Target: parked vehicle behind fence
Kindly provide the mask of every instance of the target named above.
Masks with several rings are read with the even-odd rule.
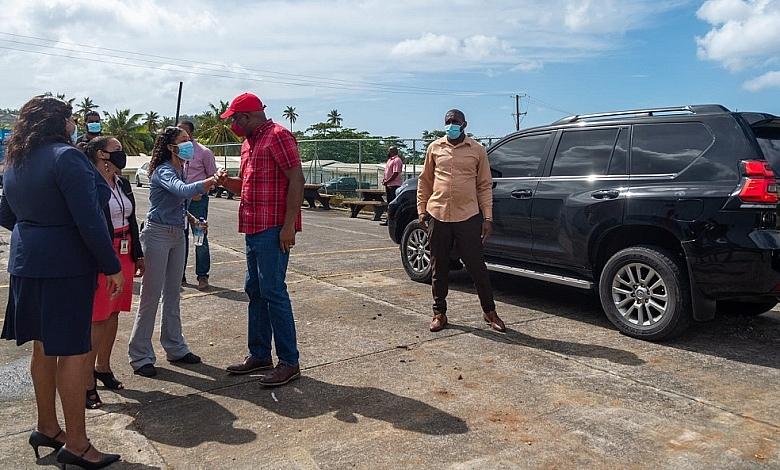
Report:
[[[486,245],[486,260],[490,270],[596,291],[608,319],[624,334],[653,341],[672,337],[684,331],[692,321],[711,320],[717,312],[758,315],[775,307],[780,289],[780,232],[777,227],[778,189],[774,169],[780,169],[780,117],[765,113],[732,112],[720,105],[694,105],[571,116],[548,125],[512,133],[488,149],[494,185],[494,232]],[[431,273],[427,233],[418,225],[416,209],[416,180],[408,180],[398,191],[397,197],[388,208],[390,237],[401,246],[401,260],[408,275],[416,281],[429,282]]]

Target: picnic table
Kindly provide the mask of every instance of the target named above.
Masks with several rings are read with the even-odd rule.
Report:
[[[373,207],[374,213],[373,221],[379,221],[387,208],[388,203],[383,199],[386,193],[384,189],[357,189],[356,192],[362,196],[361,199],[354,199],[344,200],[343,204],[351,208],[351,218],[356,218],[359,212],[365,207]]]
[[[315,201],[319,201],[323,209],[327,210],[330,209],[330,200],[334,195],[323,194],[318,191],[322,188],[321,184],[304,184],[304,198],[311,209],[315,208]]]

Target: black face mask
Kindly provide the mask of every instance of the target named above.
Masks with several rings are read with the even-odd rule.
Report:
[[[120,170],[125,168],[127,160],[126,152],[119,150],[119,151],[109,152],[109,157],[108,161],[115,165]]]

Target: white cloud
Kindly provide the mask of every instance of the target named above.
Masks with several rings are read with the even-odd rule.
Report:
[[[539,70],[543,68],[543,62],[536,60],[522,60],[510,70],[515,71],[527,72]]]
[[[311,0],[247,2],[240,0],[0,0],[0,31],[48,38],[86,46],[65,46],[73,51],[64,51],[30,39],[0,35],[0,68],[3,72],[3,106],[18,106],[33,93],[48,90],[65,92],[71,96],[89,96],[104,105],[150,110],[172,107],[179,79],[185,81],[183,112],[201,111],[203,104],[229,98],[246,89],[256,90],[265,100],[318,99],[338,93],[365,94],[354,81],[380,82],[392,86],[424,74],[491,70],[487,76],[541,70],[546,64],[577,61],[602,55],[623,47],[621,35],[653,23],[661,13],[676,8],[681,0],[607,0],[597,1],[553,0],[447,0],[349,1]],[[112,51],[90,49],[90,45],[137,52],[145,55],[130,55]],[[39,53],[76,56],[81,59],[46,56]],[[187,62],[156,58],[151,55],[179,58]],[[458,13],[448,13],[454,1]],[[36,50],[39,54],[6,49]]]
[[[696,37],[699,58],[718,62],[731,71],[736,71],[776,61],[780,55],[780,0],[707,0],[697,12],[697,16],[711,25],[712,29],[703,37]]]
[[[755,92],[770,88],[780,88],[780,71],[771,71],[744,83],[744,88],[750,91]]]

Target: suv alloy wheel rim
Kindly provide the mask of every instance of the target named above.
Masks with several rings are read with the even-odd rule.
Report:
[[[662,277],[651,267],[643,263],[631,263],[622,267],[614,276],[611,289],[613,301],[624,322],[639,328],[649,328],[655,326],[665,315],[669,305],[668,292],[666,284]]]
[[[429,244],[428,235],[426,231],[420,228],[415,228],[409,235],[405,249],[410,268],[417,274],[422,274],[426,272],[430,269],[431,261],[431,256]]]

